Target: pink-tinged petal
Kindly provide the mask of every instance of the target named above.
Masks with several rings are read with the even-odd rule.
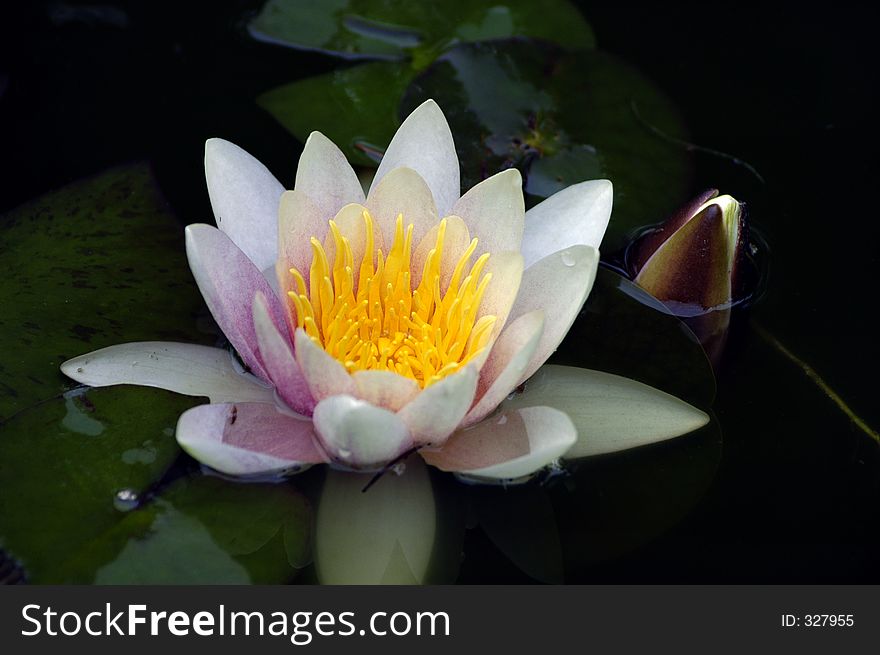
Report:
[[[346,203],[364,203],[364,192],[354,171],[344,155],[336,145],[320,132],[312,132],[306,142],[299,161],[294,188],[306,194],[319,210],[321,215],[329,217],[335,215]]]
[[[366,251],[367,241],[367,234],[364,214],[366,207],[361,204],[351,203],[340,209],[333,219],[336,224],[341,235],[347,239],[352,253],[352,259],[355,264],[355,277],[357,277],[357,271]],[[332,233],[328,231],[324,238],[323,244],[329,261],[333,263],[336,253],[335,240]],[[375,264],[377,250],[382,249],[387,254],[382,233],[379,229],[374,229],[372,255]]]
[[[519,251],[522,245],[525,213],[521,175],[517,169],[511,168],[496,174],[468,190],[454,205],[452,214],[460,216],[467,225],[471,234],[479,240],[475,256],[488,252]]]
[[[272,318],[278,326],[284,325],[283,310],[279,301],[260,270],[253,263],[230,239],[226,234],[208,225],[194,224],[185,229],[187,254],[194,277],[211,313],[221,329],[249,368],[261,378],[268,380],[268,374],[259,355],[252,317],[252,304],[254,298],[259,291],[266,297]]]
[[[517,481],[553,463],[565,454],[577,440],[577,431],[566,413],[547,407],[538,406],[506,411],[490,418],[472,427],[455,433],[439,451],[419,451],[428,463],[443,470],[457,472],[477,479],[501,481]]]
[[[473,402],[477,384],[478,372],[475,366],[471,365],[446,377],[426,388],[412,401],[406,405],[398,412],[398,416],[408,425],[415,444],[438,446],[442,444],[461,422]]]
[[[467,226],[459,216],[447,216],[444,238],[443,251],[440,263],[441,287],[441,292],[445,293],[454,272],[455,266],[470,244],[471,238]],[[412,254],[411,273],[412,271],[411,284],[412,288],[416,288],[421,281],[425,263],[431,250],[435,248],[440,226],[439,221],[425,235],[418,244]],[[470,262],[474,262],[476,258],[472,255]]]
[[[325,462],[324,457],[316,445],[311,421],[282,414],[272,405],[256,403],[225,403],[199,406],[184,412],[178,420],[176,438],[182,448],[201,463],[228,475],[253,475],[299,471],[312,464]]]
[[[274,393],[272,388],[253,376],[237,370],[231,353],[226,350],[194,344],[167,342],[136,342],[115,345],[73,358],[63,363],[61,369],[64,374],[81,383],[96,387],[126,384],[155,387],[187,395],[208,397],[214,403],[234,401],[274,403]]]
[[[566,454],[567,459],[610,453],[671,439],[698,429],[710,421],[709,416],[700,410],[675,397],[637,381],[604,372],[573,367],[548,365],[543,367],[526,383],[524,391],[512,396],[501,405],[503,411],[536,405],[546,405],[557,409],[569,416],[579,432],[577,442]]]
[[[313,236],[321,242],[329,230],[329,221],[335,214],[323,214],[318,206],[304,193],[298,190],[284,192],[280,200],[277,219],[278,239],[279,280],[282,289],[289,290],[292,279],[288,269],[295,268],[301,272],[307,281],[313,252],[310,240]]]
[[[217,224],[261,271],[274,264],[277,250],[277,222],[279,199],[285,189],[263,164],[238,146],[222,139],[212,138],[207,141],[205,147],[205,169],[208,191]]]
[[[339,395],[323,399],[315,407],[313,419],[318,438],[324,450],[333,461],[346,467],[359,470],[375,470],[394,460],[411,448],[413,444],[406,424],[394,413],[348,395]]]
[[[412,168],[395,168],[387,173],[371,190],[366,202],[366,206],[383,235],[384,242],[390,246],[393,242],[397,216],[402,214],[404,229],[410,224],[414,225],[412,243],[419,243],[424,236],[439,220],[436,205],[430,189],[423,178]]]
[[[426,181],[432,192],[436,206],[442,216],[448,214],[459,197],[460,191],[459,163],[451,131],[439,106],[432,100],[427,100],[412,112],[403,122],[392,139],[377,170],[370,189],[370,196],[381,180],[392,170],[399,167],[413,168]]]
[[[593,180],[572,185],[556,193],[526,212],[522,250],[527,268],[552,253],[579,244],[589,245],[598,249],[610,219],[613,201],[613,187],[609,180]]]
[[[524,279],[523,258],[519,252],[511,252],[492,253],[483,270],[483,274],[491,274],[492,278],[487,286],[477,316],[494,315],[497,319],[492,332],[497,336],[503,328],[518,297],[521,283]]]
[[[544,329],[544,310],[536,310],[520,317],[507,326],[496,341],[486,362],[480,370],[480,378],[476,396],[478,400],[471,409],[463,422],[464,426],[473,425],[481,420],[498,406],[518,385],[537,347]]]
[[[554,253],[535,263],[524,272],[517,299],[510,315],[512,320],[537,309],[543,309],[545,313],[545,327],[537,348],[520,380],[522,382],[534,373],[557,348],[567,333],[581,309],[592,287],[598,269],[599,253],[593,246],[579,245]]]
[[[357,387],[357,397],[379,407],[396,412],[416,397],[422,391],[414,379],[407,378],[390,371],[380,370],[364,370],[355,372],[352,376]]]
[[[258,293],[253,302],[253,319],[260,352],[271,381],[274,385],[280,398],[294,411],[307,416],[312,414],[315,403],[305,379],[291,349],[289,340],[281,334],[272,319],[266,298]]]
[[[341,363],[312,341],[302,328],[295,331],[295,356],[313,398],[318,401],[328,397],[341,394],[356,395],[357,388],[352,377]]]

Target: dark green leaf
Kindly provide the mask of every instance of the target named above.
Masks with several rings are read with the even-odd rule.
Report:
[[[633,229],[662,220],[685,196],[691,169],[689,155],[663,135],[682,137],[685,128],[673,105],[654,85],[635,70],[607,53],[591,52],[568,54],[556,48],[523,40],[460,45],[448,51],[412,82],[401,105],[403,116],[428,97],[433,98],[442,106],[451,125],[462,167],[464,189],[502,169],[516,165],[524,175],[526,192],[540,199],[583,179],[608,178],[615,184],[614,214],[602,247],[607,254],[621,248]]]
[[[715,398],[715,379],[711,365],[696,337],[686,326],[646,292],[616,273],[600,267],[593,288],[582,312],[550,362],[600,370],[635,379],[678,397],[707,411]]]
[[[539,3],[528,0],[449,0],[442,3],[423,3],[404,0],[269,0],[250,24],[250,32],[256,38],[292,47],[321,51],[346,57],[403,58],[409,54],[418,62],[428,63],[445,44],[525,36],[546,40],[574,49],[594,47],[595,40],[591,28],[573,5],[565,0],[544,0]]]
[[[92,179],[69,186],[20,207],[0,219],[0,267],[5,273],[0,295],[0,421],[74,386],[60,372],[59,365],[68,358],[124,341],[169,340],[209,343],[215,338],[201,330],[196,318],[204,311],[184,254],[182,229],[168,209],[146,164],[117,168]]]
[[[574,574],[599,562],[622,555],[651,542],[679,523],[692,512],[705,495],[714,479],[721,459],[722,447],[721,427],[714,418],[709,425],[691,435],[615,455],[581,460],[572,478],[553,486],[551,495],[557,514],[567,573]]]
[[[304,142],[313,130],[321,131],[343,150],[352,163],[373,166],[386,147],[399,123],[397,112],[399,99],[415,73],[410,67],[394,62],[373,62],[346,68],[338,69],[328,74],[307,78],[275,89],[260,96],[256,101],[297,138]]]

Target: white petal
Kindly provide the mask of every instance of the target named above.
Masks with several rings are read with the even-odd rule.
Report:
[[[281,334],[272,319],[264,296],[260,293],[254,298],[253,309],[253,320],[260,352],[270,378],[280,398],[297,413],[311,416],[315,403],[300,367],[293,355],[289,340]]]
[[[598,269],[599,253],[594,247],[579,245],[551,254],[524,271],[515,304],[510,314],[511,320],[537,309],[543,309],[545,314],[545,327],[540,341],[520,381],[525,380],[537,370],[556,349],[569,330],[582,307],[592,287]]]
[[[639,382],[607,373],[580,368],[560,366],[544,366],[527,383],[524,393],[516,395],[502,404],[502,409],[521,407],[538,404],[554,407],[568,414],[578,429],[578,441],[567,454],[566,458],[582,457],[619,451],[676,437],[698,429],[710,421],[707,414],[675,397]]]
[[[183,449],[200,462],[228,475],[255,475],[299,471],[312,464],[324,462],[323,455],[315,444],[311,421],[279,413],[274,406],[256,403],[229,403],[202,405],[188,410],[180,416],[176,430],[177,441]]]
[[[432,100],[427,100],[410,114],[401,125],[392,139],[377,170],[370,189],[370,195],[381,179],[392,170],[403,166],[416,170],[430,187],[440,216],[446,216],[460,196],[460,178],[458,158],[449,126],[439,106]]]
[[[306,142],[299,161],[294,188],[306,194],[316,206],[324,219],[329,220],[347,203],[364,203],[364,194],[360,183],[350,164],[337,146],[320,132],[312,132]]]
[[[319,582],[327,584],[424,584],[426,580],[437,533],[437,514],[432,485],[427,469],[418,457],[410,457],[402,475],[387,473],[365,492],[361,491],[371,478],[362,474],[329,471],[318,501],[315,531],[315,566]]]
[[[356,395],[357,389],[352,377],[342,364],[313,342],[302,328],[296,330],[294,338],[295,348],[295,356],[305,378],[313,398],[318,401],[333,395],[341,394]]]
[[[223,139],[213,138],[207,141],[205,147],[205,168],[208,191],[217,224],[261,271],[274,264],[277,253],[277,226],[279,202],[284,188],[263,164],[239,147]]]
[[[383,236],[384,242],[390,249],[393,242],[397,216],[402,214],[404,231],[410,223],[414,225],[412,243],[417,245],[431,228],[439,222],[436,205],[430,190],[424,179],[414,169],[402,167],[389,171],[370,193],[366,201],[366,206],[372,215]]]
[[[236,370],[231,354],[222,349],[193,344],[169,342],[135,342],[115,345],[73,358],[63,363],[61,371],[78,382],[96,387],[126,384],[155,387],[186,395],[207,397],[214,403],[234,401],[274,403],[274,390],[253,376]]]
[[[525,214],[521,175],[517,169],[511,168],[489,177],[467,191],[455,204],[451,213],[461,217],[468,227],[471,236],[478,238],[478,246],[474,254],[475,258],[485,252],[520,251],[522,245]]]
[[[422,391],[415,380],[387,370],[361,370],[353,373],[352,377],[357,387],[357,396],[362,399],[374,405],[396,412],[413,399]]]
[[[577,436],[574,425],[565,413],[549,407],[540,406],[505,410],[472,427],[455,433],[439,451],[420,451],[426,462],[444,470],[457,472],[476,479],[504,481],[518,481],[555,462],[576,442]]]
[[[526,212],[522,251],[525,259],[526,268],[550,254],[576,244],[584,244],[599,248],[611,215],[614,188],[609,180],[593,180],[572,185],[556,193]]]
[[[536,310],[517,318],[501,334],[494,345],[486,362],[481,369],[477,395],[479,400],[468,413],[463,423],[466,427],[481,420],[487,415],[518,386],[520,380],[534,354],[544,329],[544,314],[542,310]]]
[[[441,445],[458,426],[466,414],[473,401],[477,386],[478,372],[475,366],[471,365],[446,377],[423,390],[416,398],[401,409],[398,415],[409,427],[414,443],[422,444]]]
[[[412,447],[409,431],[405,423],[392,412],[348,395],[338,395],[323,399],[315,407],[313,419],[318,437],[327,454],[335,461],[345,466],[356,469],[377,469],[392,461]]]

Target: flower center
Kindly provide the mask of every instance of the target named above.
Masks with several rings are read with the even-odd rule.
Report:
[[[350,373],[362,370],[388,370],[414,380],[423,388],[458,370],[478,355],[488,344],[496,318],[492,315],[476,316],[492,273],[481,274],[490,255],[484,253],[469,267],[469,262],[478,244],[474,238],[456,263],[447,288],[441,292],[441,270],[447,221],[440,222],[434,247],[428,252],[417,289],[412,289],[411,259],[413,224],[403,227],[403,216],[398,214],[393,244],[387,255],[375,248],[373,219],[365,209],[363,213],[366,238],[364,255],[356,270],[350,243],[332,219],[329,223],[335,249],[332,266],[321,243],[312,236],[313,257],[307,288],[303,275],[295,268],[290,269],[297,289],[288,293],[294,305],[298,323],[313,341],[345,366]]]

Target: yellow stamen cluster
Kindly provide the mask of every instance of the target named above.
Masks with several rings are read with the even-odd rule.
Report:
[[[434,248],[428,253],[417,289],[412,290],[411,259],[413,224],[404,229],[402,215],[398,215],[393,244],[387,255],[375,248],[373,218],[364,210],[366,250],[356,272],[349,240],[341,234],[334,220],[329,223],[335,251],[332,266],[321,243],[312,236],[313,257],[307,287],[304,277],[297,269],[290,269],[297,290],[288,292],[296,312],[297,322],[314,342],[343,364],[350,373],[362,370],[388,370],[415,380],[423,388],[458,370],[476,357],[488,344],[497,317],[491,315],[476,316],[492,273],[481,274],[490,255],[484,253],[466,270],[478,243],[475,238],[457,262],[445,291],[441,292],[441,264],[443,260],[446,219],[440,222]]]

